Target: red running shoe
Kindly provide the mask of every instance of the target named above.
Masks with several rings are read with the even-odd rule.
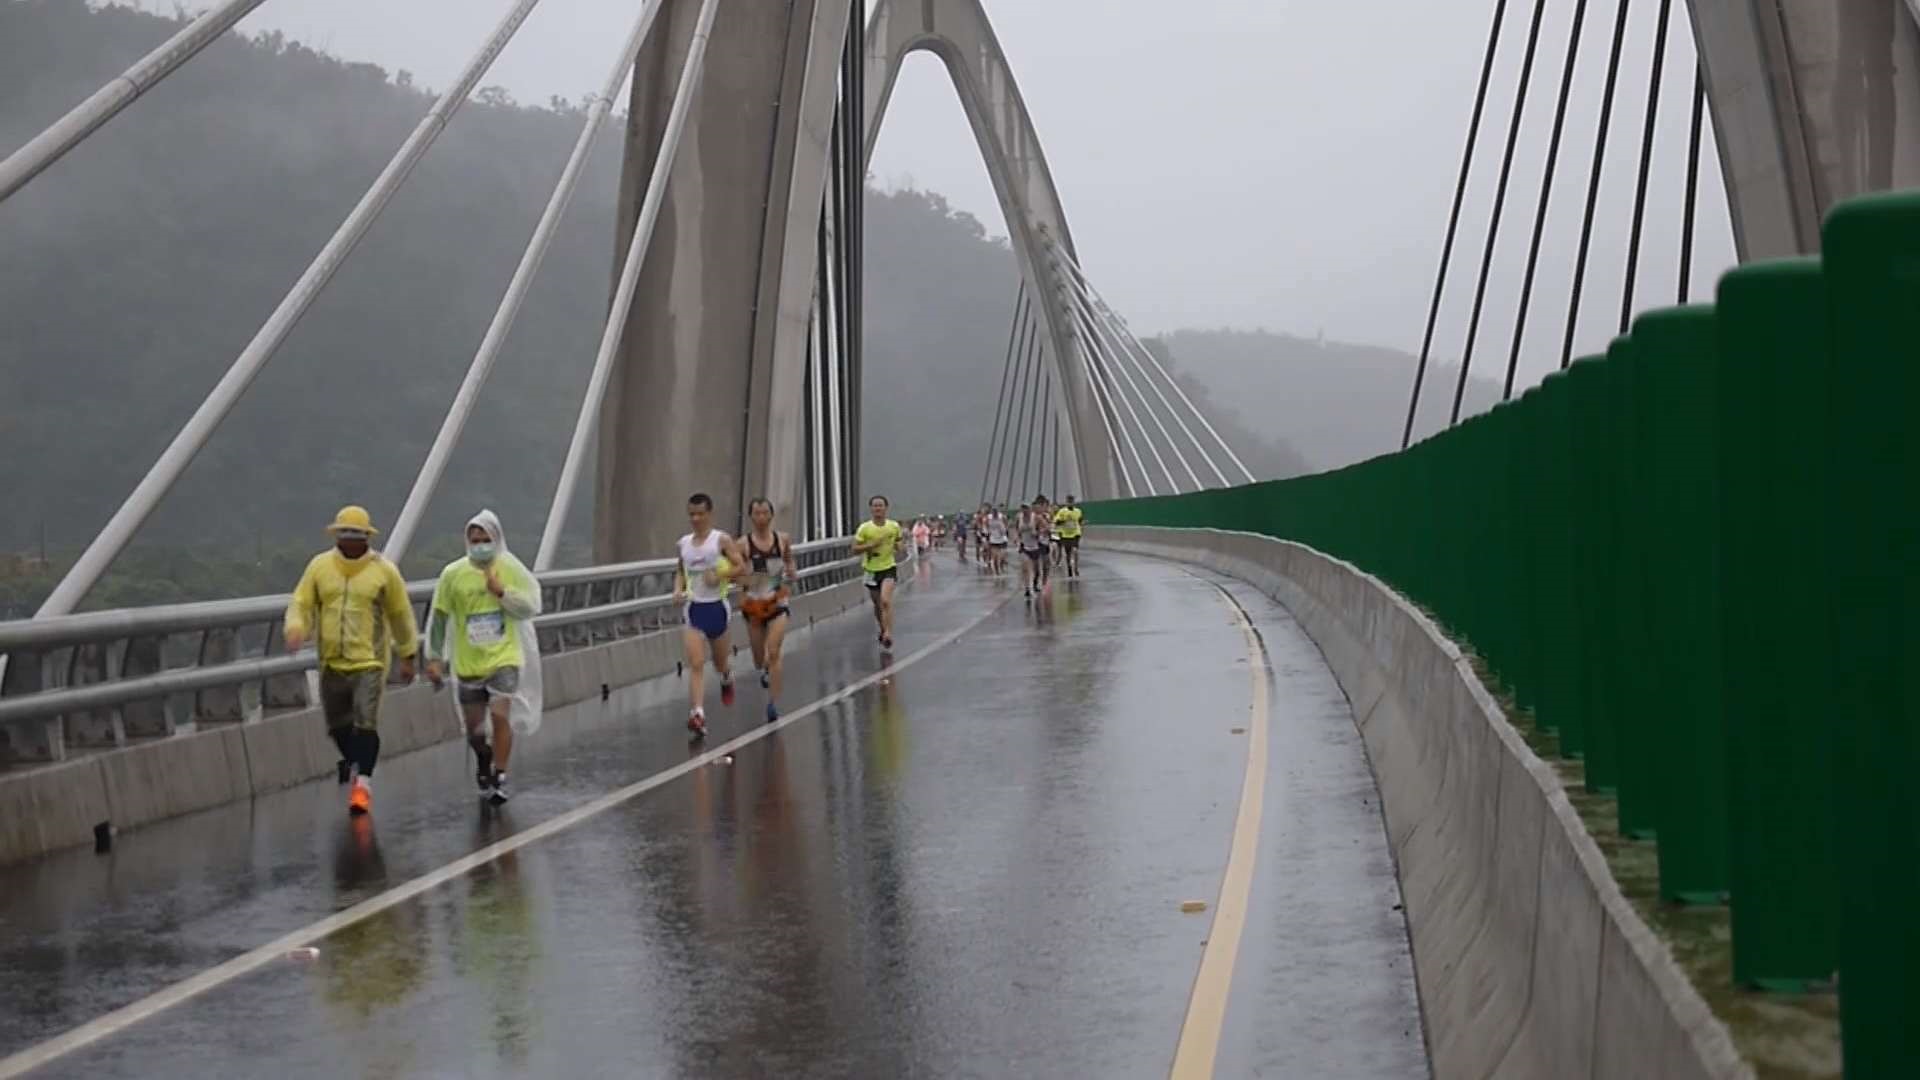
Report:
[[[731,679],[721,683],[721,699],[723,706],[733,706],[736,697],[734,684]]]

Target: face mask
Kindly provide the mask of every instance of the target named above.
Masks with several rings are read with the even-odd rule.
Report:
[[[495,558],[496,550],[495,545],[491,543],[481,543],[468,545],[469,556],[472,560],[479,563],[491,562]]]

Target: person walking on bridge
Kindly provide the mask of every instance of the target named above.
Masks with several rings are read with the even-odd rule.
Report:
[[[443,568],[433,596],[427,639],[427,675],[437,690],[444,685],[449,654],[456,688],[455,695],[469,743],[477,758],[476,778],[480,796],[497,806],[509,799],[508,775],[515,734],[530,734],[538,728],[543,704],[538,642],[531,620],[540,613],[542,601],[538,579],[509,551],[498,516],[483,509],[466,524],[467,554]]]
[[[890,502],[884,495],[875,495],[870,500],[871,519],[861,524],[856,531],[852,551],[863,556],[863,569],[866,575],[865,584],[872,602],[878,631],[878,640],[883,650],[892,650],[893,598],[898,576],[897,561],[904,548],[903,531],[899,523],[888,517]]]
[[[351,505],[342,508],[328,529],[335,547],[312,558],[288,600],[283,632],[288,651],[298,651],[311,639],[319,656],[319,698],[329,735],[340,752],[339,779],[350,784],[349,813],[357,815],[371,812],[371,781],[379,755],[378,723],[391,655],[398,654],[401,681],[412,681],[419,635],[404,581],[394,564],[369,548],[376,531],[365,508]]]
[[[729,610],[726,601],[730,579],[746,560],[728,535],[712,527],[713,501],[706,493],[694,493],[688,500],[688,514],[692,530],[677,541],[678,564],[674,596],[676,604],[684,603],[685,627],[682,634],[685,660],[689,676],[690,712],[687,727],[696,741],[707,736],[707,724],[704,709],[705,668],[709,657],[721,680],[722,706],[731,706],[735,699],[728,644]]]

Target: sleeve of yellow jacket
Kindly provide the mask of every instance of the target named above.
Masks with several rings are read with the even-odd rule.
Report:
[[[385,612],[396,653],[403,658],[413,658],[418,650],[419,634],[404,580],[397,567],[389,561],[383,560],[382,570],[387,577],[386,587],[382,591]]]
[[[318,608],[316,572],[320,560],[314,559],[309,562],[290,597],[284,620],[283,636],[299,635],[312,640],[312,619]]]

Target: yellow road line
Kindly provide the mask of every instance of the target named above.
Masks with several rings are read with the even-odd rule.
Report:
[[[1224,588],[1214,586],[1232,611],[1246,641],[1252,689],[1247,765],[1225,873],[1170,1074],[1173,1080],[1203,1080],[1213,1075],[1237,953],[1247,917],[1257,853],[1266,775],[1269,702],[1269,677],[1263,647],[1244,610]]]

